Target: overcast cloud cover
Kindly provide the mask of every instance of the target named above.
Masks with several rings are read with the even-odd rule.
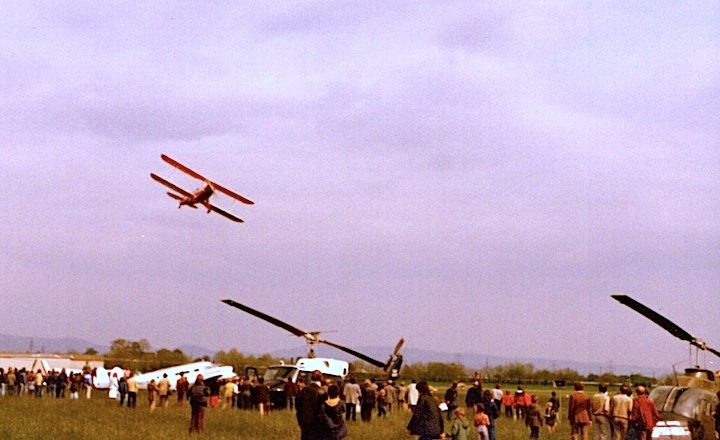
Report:
[[[650,366],[665,370],[687,357],[686,345],[609,296],[622,291],[654,309],[715,348],[720,348],[720,17],[718,2],[499,2],[385,0],[357,2],[317,1],[279,2],[7,2],[0,17],[0,125],[1,173],[5,177],[0,262],[2,281],[0,333],[40,337],[74,336],[105,344],[116,338],[148,339],[155,349],[186,344],[259,353],[300,345],[298,339],[218,301],[228,297],[308,330],[338,330],[326,338],[346,346],[392,345],[403,335],[410,347],[458,353],[465,352]],[[242,225],[186,208],[180,210],[148,176],[152,171],[192,190],[198,186],[159,160],[162,152],[256,201],[255,206],[222,205],[247,221]],[[320,348],[320,355],[338,355],[333,349]]]

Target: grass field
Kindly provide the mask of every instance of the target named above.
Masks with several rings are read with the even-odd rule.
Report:
[[[136,410],[120,407],[115,401],[105,398],[106,393],[96,390],[91,400],[52,399],[48,398],[37,399],[28,396],[0,398],[0,439],[9,440],[51,439],[60,440],[68,439],[89,440],[114,439],[173,439],[189,437],[188,432],[190,407],[175,407],[174,402],[167,408],[150,412],[145,393],[140,393]],[[278,410],[263,418],[257,412],[233,409],[207,408],[205,420],[206,431],[201,437],[208,439],[300,439],[300,433],[292,411]],[[409,413],[392,412],[386,419],[373,418],[372,423],[348,422],[349,440],[405,439],[405,427],[411,417]],[[522,422],[502,417],[497,422],[497,439],[502,440],[528,439],[529,431]],[[569,429],[566,420],[562,420],[555,434],[548,434],[544,427],[540,439],[570,438]],[[530,393],[539,395],[541,405],[546,402],[550,394],[549,389],[526,389]],[[440,385],[435,396],[441,396],[447,386]],[[471,439],[476,439],[477,435],[471,427]],[[570,391],[561,391],[563,398]]]

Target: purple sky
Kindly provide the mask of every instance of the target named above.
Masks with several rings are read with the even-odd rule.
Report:
[[[641,365],[666,369],[687,357],[686,345],[609,296],[626,292],[720,350],[720,9],[716,2],[554,2],[533,6],[498,2],[385,0],[361,2],[158,2],[147,5],[94,2],[11,2],[0,18],[0,152],[0,172],[6,178],[0,261],[2,283],[0,332],[38,337],[74,336],[105,344],[115,338],[148,339],[155,348],[188,344],[261,353],[299,345],[297,338],[219,302],[228,297],[307,330],[338,330],[327,339],[352,347],[393,344],[404,335],[408,346],[455,353],[466,352]],[[162,152],[256,201],[256,206],[222,205],[247,221],[242,225],[177,206],[149,176],[151,171],[192,189],[196,188],[159,159]]]

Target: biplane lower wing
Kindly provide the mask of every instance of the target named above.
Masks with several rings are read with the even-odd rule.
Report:
[[[255,204],[252,200],[246,198],[210,180],[191,169],[164,154],[161,154],[162,160],[179,170],[193,177],[202,181],[211,183],[214,189],[227,195],[245,204]]]
[[[241,219],[211,204],[209,206],[212,211],[225,217],[231,220],[240,223],[245,222]]]
[[[165,186],[182,195],[186,197],[190,197],[191,193],[179,187],[159,176],[153,173],[150,174],[152,179]],[[174,198],[178,199],[177,198],[170,195]]]

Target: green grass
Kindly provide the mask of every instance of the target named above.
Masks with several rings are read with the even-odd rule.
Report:
[[[115,401],[105,398],[107,392],[95,391],[91,400],[82,398],[78,400],[23,397],[0,397],[0,438],[6,440],[64,439],[83,440],[124,439],[166,439],[189,438],[188,432],[190,413],[189,406],[179,407],[172,401],[168,408],[158,408],[151,413],[145,393],[138,395],[138,406],[135,410],[121,407]],[[293,412],[284,410],[273,411],[269,416],[261,418],[258,412],[233,409],[207,408],[205,419],[206,432],[201,438],[212,439],[258,439],[299,439],[300,433]],[[349,440],[405,439],[405,429],[411,414],[394,411],[385,419],[373,418],[372,423],[348,422]],[[516,440],[529,438],[529,431],[522,422],[502,417],[497,421],[497,439]],[[543,428],[540,439],[570,438],[569,427],[564,419],[552,436]],[[530,393],[540,395],[541,405],[549,399],[550,389],[527,389]],[[436,397],[441,397],[447,386],[438,383]],[[476,439],[477,435],[471,426],[471,439]],[[568,391],[558,392],[563,398]],[[464,402],[464,392],[460,399]],[[567,401],[563,399],[564,409]]]

